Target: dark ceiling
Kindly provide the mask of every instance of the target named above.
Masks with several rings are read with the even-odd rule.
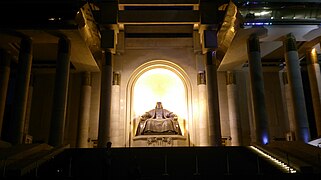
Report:
[[[26,28],[63,28],[71,28],[75,27],[75,22],[74,22],[77,11],[84,5],[85,1],[73,0],[17,0],[0,0],[0,11],[1,21],[0,28],[8,28],[8,27],[21,29]]]
[[[1,40],[0,47],[3,47],[4,43],[17,54],[19,47],[19,43],[15,40],[9,38],[22,36],[24,34],[35,36],[35,54],[37,58],[35,59],[36,65],[44,67],[52,66],[55,58],[56,44],[57,38],[54,33],[60,33],[62,29],[71,35],[76,42],[82,41],[78,31],[78,25],[75,18],[77,13],[83,5],[88,2],[92,2],[98,5],[104,0],[93,0],[89,1],[79,0],[0,0],[0,14],[2,18],[0,26],[0,36]],[[321,23],[321,0],[317,1],[295,1],[295,0],[283,2],[271,0],[265,0],[263,1],[234,1],[245,19],[244,24],[249,23],[260,23],[265,22],[282,25],[310,24],[315,25]],[[125,30],[125,38],[148,38],[152,37],[163,38],[180,38],[193,37],[193,24],[179,24],[165,25],[161,24],[143,25],[127,24]],[[192,6],[148,6],[124,6],[124,10],[135,10],[139,9],[158,10],[164,9],[173,10],[191,10]],[[283,55],[283,50],[280,46],[262,57],[265,62],[277,62],[282,61]],[[247,16],[264,10],[268,10],[273,13],[263,16]],[[83,54],[76,53],[73,58],[79,60],[83,57],[90,57],[89,53]],[[298,40],[298,47],[306,45],[305,41]],[[139,0],[121,0],[118,2],[135,2]],[[154,0],[158,2],[173,2],[169,0]],[[49,49],[54,50],[47,53],[42,52]],[[79,49],[86,49],[85,47],[76,47]],[[304,19],[293,18],[295,17],[304,17]],[[303,16],[303,14],[310,14],[310,16]],[[224,1],[219,2],[229,2],[228,0]],[[147,2],[155,2],[151,0]],[[193,2],[197,0],[189,0]],[[46,39],[45,43],[43,39]],[[245,43],[244,41],[239,43]],[[88,50],[82,51],[87,52]]]

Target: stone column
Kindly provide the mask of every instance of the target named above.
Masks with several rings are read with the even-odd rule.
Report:
[[[212,146],[220,146],[222,145],[221,132],[220,120],[219,107],[218,88],[217,81],[217,74],[216,59],[215,54],[213,59],[213,53],[215,52],[210,51],[206,53],[206,79],[207,83],[208,103],[208,115],[209,123],[208,121],[209,129],[209,145]]]
[[[91,95],[91,91],[92,87],[91,86],[91,73],[89,72],[83,72],[82,75],[82,84],[80,97],[79,116],[78,125],[77,138],[76,147],[83,148],[88,148],[89,126],[90,115]]]
[[[71,48],[71,44],[69,39],[65,37],[60,37],[58,44],[58,53],[56,67],[55,82],[53,99],[53,103],[51,119],[50,133],[49,138],[49,144],[53,146],[58,146],[63,145],[64,141],[65,118],[66,118],[67,97],[68,91],[69,80]]]
[[[268,117],[267,116],[265,99],[264,84],[263,74],[262,70],[261,57],[259,39],[256,34],[252,34],[249,38],[247,43],[249,71],[250,71],[250,82],[252,97],[253,105],[254,119],[256,130],[256,141],[259,143],[265,144],[269,143]]]
[[[198,123],[199,129],[199,145],[202,146],[208,146],[209,142],[209,134],[207,113],[207,109],[206,82],[206,78],[205,71],[199,71],[198,74],[197,85],[198,83],[199,110],[199,125]]]
[[[321,138],[321,82],[320,65],[318,64],[318,60],[317,53],[315,49],[308,49],[306,52],[307,67],[310,85],[312,100],[314,112],[315,122],[316,122],[317,136]]]
[[[291,91],[289,84],[286,70],[282,72],[282,76],[284,87],[284,91],[286,103],[286,107],[289,123],[289,128],[291,135],[291,139],[287,139],[289,140],[293,140],[294,137],[292,136],[295,132],[295,121],[293,109],[293,104],[292,100]]]
[[[229,70],[226,74],[227,93],[228,99],[228,109],[230,125],[231,143],[232,146],[238,146],[242,145],[242,133],[240,119],[238,101],[237,87],[236,82],[235,73],[230,71]]]
[[[295,140],[299,141],[308,142],[310,139],[310,133],[307,114],[306,106],[303,87],[302,78],[301,74],[298,54],[296,44],[296,40],[293,34],[288,34],[285,39],[283,43],[284,45],[285,61],[287,69],[287,74],[293,102],[294,114],[296,124],[295,125]]]
[[[12,134],[8,137],[12,138],[11,141],[14,144],[23,144],[24,129],[24,125],[26,112],[28,95],[28,91],[30,80],[32,61],[33,54],[32,39],[28,37],[26,37],[21,40],[19,56],[16,83],[15,96],[13,104],[13,110],[12,129]]]
[[[10,59],[7,52],[3,49],[0,49],[0,140],[1,138],[2,128],[4,115],[6,102],[7,92],[10,75]]]
[[[112,140],[111,139],[110,134],[111,120],[111,100],[112,78],[112,53],[109,51],[103,51],[102,61],[101,66],[101,86],[100,107],[99,119],[98,138],[98,147],[100,148],[105,147],[107,142]]]
[[[122,142],[121,136],[120,125],[121,125],[120,120],[120,84],[121,74],[118,72],[113,72],[112,84],[111,101],[111,121],[112,119],[110,131],[111,135],[111,141],[113,141],[113,146],[122,146],[121,142]]]
[[[30,115],[31,111],[32,99],[33,93],[34,77],[35,76],[31,75],[30,80],[29,86],[28,95],[27,105],[25,118],[24,131],[24,138],[25,140],[27,135],[28,137],[29,129]]]

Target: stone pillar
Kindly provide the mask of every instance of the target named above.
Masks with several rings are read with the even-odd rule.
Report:
[[[2,128],[4,115],[6,102],[7,92],[10,75],[10,59],[7,52],[3,49],[0,49],[0,140],[1,138]]]
[[[17,144],[23,144],[24,129],[24,125],[26,112],[28,95],[28,91],[30,80],[32,61],[33,54],[32,39],[28,37],[26,37],[21,40],[19,56],[17,74],[15,94],[13,105],[13,110],[12,129],[12,134],[8,137],[12,138],[10,143]]]
[[[25,140],[27,135],[28,136],[29,131],[29,127],[30,117],[32,101],[33,91],[34,79],[33,75],[31,75],[30,80],[29,86],[28,95],[27,105],[25,118],[24,131],[24,138]]]
[[[209,145],[212,146],[220,146],[222,145],[221,132],[220,120],[219,107],[218,88],[217,81],[217,75],[216,58],[214,54],[214,63],[213,60],[213,53],[215,52],[210,51],[206,53],[206,75],[208,99],[208,111],[209,139]]]
[[[119,72],[113,72],[112,84],[111,101],[111,125],[110,131],[111,135],[111,141],[113,142],[113,146],[122,146],[121,141],[122,143],[121,135],[121,131],[119,130],[121,126],[120,119],[120,82],[121,76]]]
[[[317,136],[321,138],[321,82],[320,65],[318,64],[318,60],[317,53],[315,49],[308,49],[306,52],[307,67],[310,85],[312,100],[314,112],[315,122],[316,122]]]
[[[267,116],[265,99],[264,84],[263,74],[262,70],[261,57],[259,39],[256,34],[252,34],[249,38],[247,43],[249,71],[250,71],[250,82],[252,97],[253,105],[254,119],[256,130],[256,142],[264,144],[270,143],[269,142],[268,117]]]
[[[288,135],[291,135],[291,139],[287,139],[289,140],[293,140],[294,137],[292,136],[295,132],[295,121],[293,109],[293,104],[292,100],[291,91],[289,84],[286,70],[282,72],[282,76],[284,87],[284,91],[286,103],[286,108],[289,122],[289,126],[290,134]]]
[[[242,133],[240,119],[238,101],[237,87],[236,82],[235,73],[230,71],[229,70],[226,74],[227,93],[228,99],[228,109],[230,125],[231,143],[232,146],[238,146],[242,145]]]
[[[79,116],[78,125],[77,138],[76,147],[81,148],[88,148],[89,126],[90,115],[91,95],[91,91],[92,87],[91,86],[91,73],[89,72],[83,72],[82,75],[82,84],[80,97]]]
[[[302,78],[300,68],[300,64],[296,44],[296,40],[293,34],[288,34],[285,39],[283,43],[284,45],[285,61],[287,69],[287,74],[292,97],[294,111],[295,123],[296,121],[295,128],[295,140],[299,141],[308,142],[310,139],[310,133],[307,114],[306,106],[303,87]]]
[[[199,110],[199,124],[198,122],[199,130],[199,145],[202,146],[208,146],[209,142],[209,134],[207,113],[207,109],[206,82],[206,78],[205,71],[199,71],[198,74],[197,85],[198,83]]]
[[[56,66],[55,83],[54,88],[53,103],[51,119],[50,133],[49,138],[49,144],[53,146],[58,146],[63,145],[64,141],[65,118],[66,118],[67,97],[68,91],[69,80],[70,64],[71,44],[69,39],[65,37],[60,37],[58,44],[58,53]]]
[[[101,66],[101,86],[100,107],[99,119],[98,138],[98,147],[100,148],[105,147],[107,142],[112,140],[111,139],[110,134],[111,120],[111,100],[112,78],[112,53],[109,51],[103,51],[102,61]]]

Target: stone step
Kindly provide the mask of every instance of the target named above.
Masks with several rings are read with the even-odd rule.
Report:
[[[41,144],[21,144],[13,146],[6,148],[0,148],[0,158],[2,162],[5,161],[5,164],[8,165],[15,162],[25,158],[33,154],[43,150],[49,150],[53,148],[53,147],[48,145],[48,144],[43,143]]]
[[[46,144],[40,144],[32,148],[28,148],[24,151],[19,153],[23,153],[23,156],[19,155],[19,159],[15,159],[11,161],[9,160],[8,159],[7,163],[2,165],[1,170],[2,168],[2,173],[6,176],[13,177],[11,176],[18,177],[19,177],[36,170],[39,166],[53,158],[58,154],[62,152],[65,148],[69,148],[69,145],[57,147],[53,148],[53,147]],[[15,157],[17,158],[17,154]]]

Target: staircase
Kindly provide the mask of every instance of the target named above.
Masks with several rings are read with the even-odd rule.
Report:
[[[24,151],[24,158],[18,157],[18,155],[9,157],[16,157],[16,162],[13,161],[6,165],[6,174],[5,178],[18,177],[29,177],[41,179],[133,179],[134,174],[131,173],[133,169],[139,169],[141,178],[145,180],[175,179],[194,180],[200,179],[204,180],[217,179],[238,179],[242,178],[269,179],[273,178],[286,180],[301,179],[317,180],[321,177],[319,173],[302,173],[300,169],[295,169],[296,165],[281,168],[286,162],[282,161],[279,165],[274,163],[267,156],[270,152],[270,156],[276,155],[274,151],[269,152],[265,147],[255,146],[233,146],[211,147],[170,147],[128,148],[112,148],[112,164],[111,171],[107,171],[104,158],[106,153],[104,148],[60,148],[56,149],[44,144],[31,146]],[[36,150],[38,155],[34,154]],[[28,159],[34,160],[28,162]],[[107,175],[112,176],[108,178]]]
[[[0,167],[1,177],[21,177],[26,175],[35,170],[44,163],[48,161],[56,155],[62,152],[68,146],[55,148],[44,143],[39,144],[21,144],[13,146],[5,147],[0,147],[0,160],[1,162]]]
[[[111,173],[112,179],[133,179],[133,174],[130,173],[133,168],[140,169],[141,179],[148,179],[152,180],[165,179],[178,179],[191,180],[200,179],[204,180],[211,179],[238,179],[243,178],[270,179],[274,178],[291,179],[299,179],[308,175],[311,180],[317,179],[319,175],[313,174],[303,174],[293,168],[289,171],[286,171],[250,148],[245,146],[224,146],[220,147],[163,147],[141,148],[112,148],[112,166]],[[37,177],[45,179],[55,177],[55,179],[109,179],[105,177],[107,170],[104,164],[104,159],[105,149],[101,148],[70,148],[65,150],[50,161],[48,161],[38,168]],[[28,176],[34,176],[34,171]]]

